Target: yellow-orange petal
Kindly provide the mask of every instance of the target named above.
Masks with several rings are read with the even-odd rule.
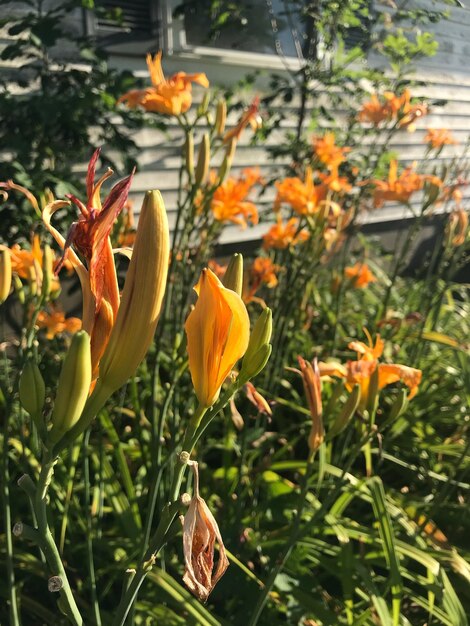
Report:
[[[207,407],[212,405],[218,398],[221,386],[235,364],[243,355],[248,347],[249,335],[249,317],[245,306],[239,295],[223,286],[220,281],[211,270],[205,268],[195,289],[198,294],[198,299],[185,324],[188,341],[189,365],[194,388],[200,404]]]
[[[411,390],[407,399],[412,399],[416,394],[422,378],[422,370],[399,364],[379,364],[379,389],[395,382],[401,381]]]

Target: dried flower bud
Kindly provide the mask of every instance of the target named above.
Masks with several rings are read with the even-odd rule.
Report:
[[[206,601],[213,588],[225,572],[229,564],[220,532],[216,521],[205,502],[199,495],[199,480],[197,463],[193,463],[192,467],[194,474],[194,494],[184,519],[183,528],[183,547],[185,563],[184,582],[189,589],[199,600]],[[214,573],[214,547],[216,539],[219,545],[219,559]]]

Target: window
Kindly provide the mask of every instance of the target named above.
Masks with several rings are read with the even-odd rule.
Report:
[[[94,15],[93,23],[90,30],[98,37],[103,45],[109,45],[128,42],[135,42],[156,40],[159,33],[159,2],[154,0],[96,0],[95,5],[97,10]]]
[[[300,56],[305,43],[305,28],[301,15],[301,2],[285,0],[225,0],[217,4],[210,0],[182,0],[175,10],[175,15],[183,19],[187,46],[201,46],[259,53],[278,54],[285,56]]]

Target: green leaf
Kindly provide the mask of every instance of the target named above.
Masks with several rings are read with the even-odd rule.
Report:
[[[377,477],[373,477],[366,481],[371,493],[374,512],[379,523],[379,529],[383,544],[386,558],[390,573],[390,579],[392,595],[392,622],[393,626],[399,626],[401,600],[403,592],[403,585],[400,573],[400,564],[398,554],[396,549],[395,540],[391,519],[387,508],[385,492],[381,479]]]

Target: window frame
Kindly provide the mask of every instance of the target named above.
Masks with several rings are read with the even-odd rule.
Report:
[[[250,69],[283,70],[294,71],[299,69],[303,64],[303,60],[297,56],[282,56],[274,52],[268,53],[245,51],[191,44],[187,42],[183,18],[174,18],[173,13],[176,7],[181,4],[181,0],[148,0],[151,8],[153,28],[149,37],[137,39],[130,33],[119,32],[105,36],[100,37],[100,31],[96,14],[93,10],[83,9],[84,30],[86,35],[97,37],[109,53],[121,55],[140,56],[150,51],[163,50],[164,56],[175,56],[194,61],[200,61],[217,62]]]

